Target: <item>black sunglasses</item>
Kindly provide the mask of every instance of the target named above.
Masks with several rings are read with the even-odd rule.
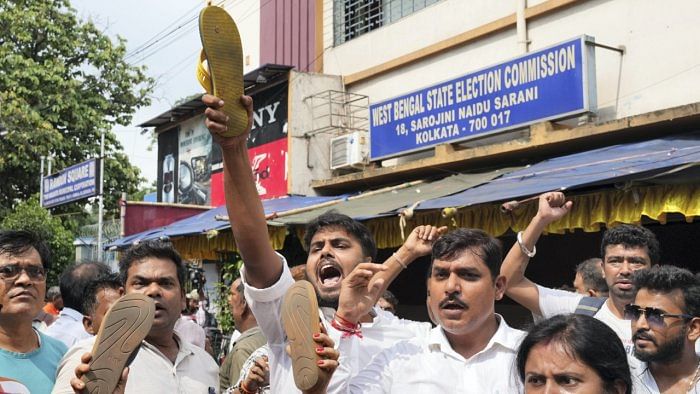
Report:
[[[11,264],[7,265],[0,266],[0,279],[8,281],[17,279],[23,270],[29,277],[31,279],[35,281],[41,281],[45,280],[45,269],[41,266],[35,265],[31,265],[21,266],[18,264]]]
[[[629,304],[624,307],[624,319],[636,321],[644,314],[647,321],[650,326],[663,327],[665,325],[664,321],[665,317],[687,319],[692,319],[694,316],[686,314],[673,314],[667,313],[660,309],[649,307],[643,308],[637,305]]]

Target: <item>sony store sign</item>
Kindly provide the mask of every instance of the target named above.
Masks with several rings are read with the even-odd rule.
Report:
[[[371,159],[376,160],[427,149],[439,144],[466,140],[521,127],[547,120],[571,116],[595,110],[596,105],[595,82],[595,63],[592,37],[583,36],[515,58],[507,62],[502,63],[404,95],[371,105],[370,114]]]

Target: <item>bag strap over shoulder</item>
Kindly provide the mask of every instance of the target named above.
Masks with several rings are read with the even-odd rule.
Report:
[[[574,313],[584,315],[590,316],[594,316],[599,310],[608,298],[590,297],[587,296],[582,298],[578,304]]]

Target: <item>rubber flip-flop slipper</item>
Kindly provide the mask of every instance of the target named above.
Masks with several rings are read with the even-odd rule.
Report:
[[[81,378],[86,384],[87,393],[112,393],[117,386],[123,370],[133,359],[143,340],[147,335],[153,323],[155,311],[155,305],[152,299],[142,294],[127,294],[119,299],[107,312],[97,335],[92,350],[92,359],[89,364],[90,370]]]
[[[224,101],[224,105],[220,110],[228,116],[227,131],[221,135],[228,137],[239,135],[247,132],[248,118],[247,111],[240,102],[240,97],[244,94],[243,77],[243,60],[241,39],[236,25],[228,13],[222,8],[215,6],[207,6],[200,12],[199,21],[199,27],[204,56],[208,67],[208,73],[203,66],[203,60],[201,55],[197,73],[198,79],[208,93],[215,95]]]
[[[308,390],[314,387],[318,381],[319,373],[317,362],[320,358],[315,351],[317,344],[313,341],[312,336],[320,332],[319,323],[319,310],[315,292],[313,286],[307,281],[301,280],[294,283],[286,293],[282,307],[282,318],[290,349],[293,373],[295,384],[300,390]]]

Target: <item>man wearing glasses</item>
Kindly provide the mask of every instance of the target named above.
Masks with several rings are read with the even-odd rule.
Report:
[[[638,290],[634,302],[625,307],[625,318],[631,320],[635,357],[645,363],[638,365],[632,364],[632,374],[636,393],[700,393],[700,359],[695,352],[695,344],[700,336],[700,282],[690,271],[673,266],[665,265],[637,272],[634,277],[635,286]]]
[[[14,392],[49,393],[53,387],[57,365],[67,349],[64,344],[33,329],[32,320],[42,307],[46,289],[46,272],[50,263],[50,252],[45,243],[32,233],[24,231],[0,231],[0,392]],[[10,391],[4,390],[6,386]]]

